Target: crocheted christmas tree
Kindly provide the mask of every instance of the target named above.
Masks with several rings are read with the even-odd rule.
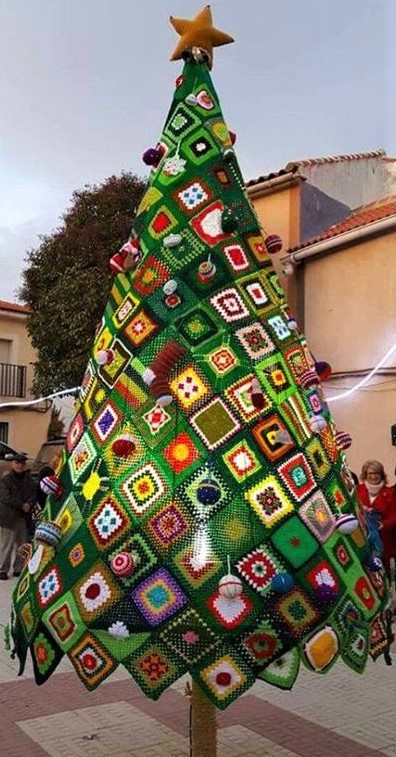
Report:
[[[317,366],[288,308],[267,249],[278,248],[278,237],[264,238],[241,175],[233,145],[209,71],[213,46],[228,41],[208,23],[207,9],[192,22],[172,19],[183,42],[174,55],[185,60],[159,142],[143,156],[152,167],[148,187],[137,213],[130,239],[111,261],[114,281],[85,375],[66,442],[60,474],[43,482],[49,495],[29,558],[14,593],[11,632],[22,670],[30,649],[37,683],[46,681],[66,653],[87,689],[94,689],[121,664],[150,698],[155,698],[188,671],[208,697],[222,709],[259,679],[286,688],[293,686],[300,664],[324,674],[338,658],[355,671],[362,672],[370,651],[374,658],[389,645],[384,613],[387,595],[381,563],[371,552],[342,447],[346,437],[338,435],[324,398]],[[193,35],[189,26],[198,20],[205,36]]]

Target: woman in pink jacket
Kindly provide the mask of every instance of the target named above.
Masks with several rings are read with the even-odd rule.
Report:
[[[383,548],[382,559],[388,577],[390,580],[390,560],[396,557],[396,498],[395,487],[387,486],[387,477],[383,466],[379,461],[373,460],[369,460],[363,465],[360,477],[361,482],[357,487],[357,494],[362,505],[368,512],[377,511],[380,517],[379,530]]]

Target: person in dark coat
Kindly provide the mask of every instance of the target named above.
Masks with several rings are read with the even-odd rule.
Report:
[[[26,542],[32,512],[36,497],[36,486],[29,470],[26,470],[27,457],[22,453],[17,453],[12,458],[10,472],[0,479],[0,580],[6,580],[13,560],[13,576],[20,576],[21,568],[20,561],[17,551],[20,546]]]

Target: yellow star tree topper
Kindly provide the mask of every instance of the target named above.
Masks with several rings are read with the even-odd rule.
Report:
[[[229,34],[221,31],[213,26],[211,8],[207,4],[192,20],[179,18],[171,16],[170,21],[175,30],[180,36],[180,40],[174,49],[170,59],[175,60],[181,59],[185,51],[193,51],[194,48],[203,50],[207,55],[209,59],[209,66],[212,67],[213,47],[224,45],[235,41]]]

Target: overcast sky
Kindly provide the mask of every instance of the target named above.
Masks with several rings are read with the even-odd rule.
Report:
[[[159,138],[182,63],[169,63],[169,56],[178,38],[168,20],[170,14],[191,18],[205,5],[199,0],[0,0],[0,262],[1,268],[0,299],[15,300],[27,249],[38,246],[38,235],[54,231],[75,190],[126,170],[145,176],[141,154]],[[228,125],[238,136],[236,148],[246,180],[283,167],[287,162],[303,158],[362,152],[384,147],[389,155],[396,155],[396,127],[394,41],[396,2],[389,0],[214,0],[211,4],[215,25],[235,37],[236,43],[215,50],[213,77]]]

